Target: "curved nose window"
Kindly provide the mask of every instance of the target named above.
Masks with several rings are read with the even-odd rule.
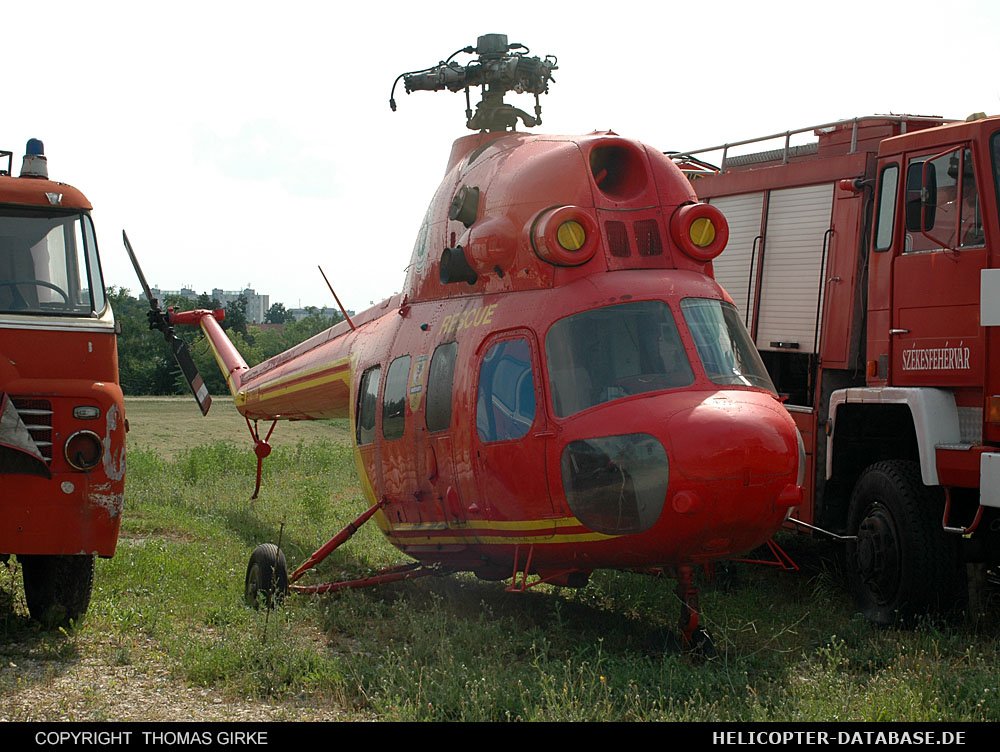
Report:
[[[527,433],[534,421],[536,404],[530,347],[525,339],[513,339],[496,343],[488,351],[482,362],[477,397],[477,432],[482,442],[489,442],[519,439]]]
[[[554,412],[558,417],[567,417],[595,405],[636,394],[692,385],[694,377],[669,307],[661,301],[640,301],[586,311],[561,319],[552,325],[546,337],[546,353]]]
[[[584,525],[597,532],[613,535],[640,533],[652,527],[659,518],[665,502],[668,479],[668,463],[666,453],[661,443],[652,435],[640,433],[572,441],[562,451],[561,466],[564,492],[571,510]]]

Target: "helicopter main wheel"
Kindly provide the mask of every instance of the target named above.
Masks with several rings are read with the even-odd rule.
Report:
[[[907,461],[884,461],[871,466],[861,475],[851,499],[849,514],[849,532],[858,539],[847,544],[848,579],[852,593],[860,610],[870,621],[888,626],[899,619],[906,621],[922,613],[951,610],[961,602],[966,585],[961,575],[958,540],[943,531],[941,521],[943,505],[939,490],[923,485],[918,463]]]
[[[285,557],[275,544],[266,543],[257,546],[251,556],[246,573],[244,598],[249,607],[259,608],[262,602],[269,608],[282,599],[288,592],[288,575]]]
[[[31,617],[47,628],[53,628],[79,619],[87,610],[91,597],[94,575],[95,557],[91,555],[17,555],[22,569],[25,598]]]

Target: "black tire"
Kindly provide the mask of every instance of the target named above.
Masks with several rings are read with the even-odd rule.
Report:
[[[922,614],[947,612],[961,604],[965,596],[965,581],[962,573],[958,539],[942,530],[943,497],[940,489],[923,486],[918,463],[907,461],[884,461],[871,466],[862,474],[852,494],[849,513],[849,532],[859,538],[847,544],[847,570],[851,590],[860,610],[870,620],[884,626],[900,621],[907,622]]]
[[[58,627],[80,619],[88,608],[93,586],[95,559],[94,555],[17,555],[21,566],[26,601],[31,617],[47,628]]]
[[[284,555],[274,543],[260,544],[253,552],[248,565],[245,581],[244,599],[250,607],[259,608],[262,603],[269,608],[286,595],[288,590],[288,578],[286,561]]]

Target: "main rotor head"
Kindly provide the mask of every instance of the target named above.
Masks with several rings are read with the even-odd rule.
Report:
[[[400,74],[393,85],[393,93],[400,78],[404,79],[405,92],[447,90],[455,92],[464,90],[466,94],[466,126],[472,130],[498,131],[515,130],[519,118],[527,128],[541,125],[541,108],[538,95],[548,92],[548,81],[555,81],[551,72],[557,69],[557,58],[548,54],[544,59],[526,56],[530,49],[519,43],[508,43],[506,34],[488,34],[479,37],[475,47],[469,46],[456,51],[446,60],[426,69]],[[504,94],[511,91],[517,93],[532,93],[535,97],[534,116],[503,101]],[[474,86],[482,87],[482,98],[473,112],[469,103],[469,89]],[[480,56],[465,66],[453,61],[454,56],[462,53]],[[396,103],[391,93],[390,108],[395,111]]]

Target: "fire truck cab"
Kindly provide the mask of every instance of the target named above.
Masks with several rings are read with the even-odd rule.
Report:
[[[700,198],[720,207],[730,223],[730,244],[714,264],[716,279],[732,294],[775,383],[804,438],[811,480],[796,518],[848,537],[848,573],[851,588],[863,614],[880,623],[961,604],[966,596],[968,563],[978,577],[1000,564],[1000,228],[998,224],[998,183],[1000,179],[1000,118],[979,116],[957,123],[934,117],[872,115],[673,155],[689,176]],[[773,138],[779,148],[732,156],[737,147],[757,149]],[[817,141],[792,146],[793,137],[811,131]],[[710,152],[723,152],[719,168],[701,160]]]
[[[118,379],[115,320],[105,295],[89,200],[76,188],[49,180],[41,141],[30,140],[19,178],[11,175],[12,152],[0,152],[7,169],[0,162],[0,560],[7,561],[12,553],[21,565],[27,609],[34,618],[52,625],[79,618],[89,606],[96,556],[110,557],[115,552],[123,503],[125,464],[125,428],[123,399]]]

